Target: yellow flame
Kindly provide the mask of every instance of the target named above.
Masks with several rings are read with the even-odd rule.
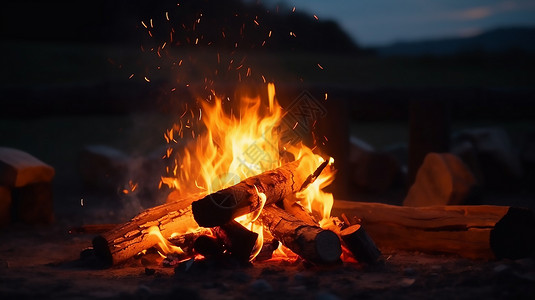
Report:
[[[280,125],[284,112],[275,99],[275,85],[270,82],[267,86],[267,98],[244,96],[232,101],[228,98],[218,96],[214,91],[207,99],[200,100],[201,109],[185,110],[173,128],[164,133],[164,137],[170,145],[175,145],[177,140],[190,136],[194,137],[183,150],[167,151],[166,157],[173,155],[175,164],[168,169],[167,176],[162,177],[162,182],[172,188],[179,198],[201,192],[211,193],[235,184],[247,178],[278,167],[283,163],[279,153],[286,151],[292,154],[296,160],[302,159],[297,171],[306,176],[311,175],[324,160],[303,144],[281,145]],[[324,224],[329,218],[333,200],[333,195],[321,190],[334,180],[334,170],[328,166],[312,184],[296,195],[298,201]],[[263,239],[263,228],[255,221],[261,213],[261,209],[235,219],[246,227],[260,235],[252,258],[261,250]],[[267,196],[257,191],[264,204]],[[330,158],[330,165],[334,161]]]
[[[170,253],[179,254],[181,255],[185,253],[184,252],[181,248],[171,244],[168,240],[164,238],[161,232],[157,226],[151,226],[148,230],[149,235],[154,237],[157,241],[156,247],[161,255],[170,254]]]

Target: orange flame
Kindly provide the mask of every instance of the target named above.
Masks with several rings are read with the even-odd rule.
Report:
[[[211,96],[201,102],[201,109],[185,111],[180,117],[180,121],[163,135],[170,145],[177,143],[177,139],[187,137],[190,132],[193,139],[183,150],[168,150],[166,157],[176,156],[174,166],[168,169],[168,176],[162,178],[162,182],[178,192],[179,196],[186,196],[201,192],[211,193],[235,184],[247,178],[278,167],[283,163],[279,154],[283,150],[293,154],[295,159],[302,159],[297,171],[308,176],[314,172],[323,159],[303,144],[293,145],[281,145],[280,126],[284,111],[275,100],[275,85],[270,82],[267,86],[267,104],[259,97],[240,97],[237,111],[228,110],[230,100],[216,95],[213,91]],[[307,209],[315,215],[322,226],[328,226],[333,199],[332,195],[321,190],[334,180],[334,170],[328,166],[316,180],[305,189],[297,194],[297,200]],[[251,259],[259,252],[262,246],[263,227],[255,222],[261,210],[235,219],[249,229],[259,234],[257,245]],[[260,198],[265,200],[265,194],[259,193]]]

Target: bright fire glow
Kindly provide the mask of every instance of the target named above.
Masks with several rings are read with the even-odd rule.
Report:
[[[302,159],[297,171],[303,173],[305,178],[313,173],[324,160],[303,144],[291,145],[283,145],[281,141],[280,125],[284,112],[275,99],[275,86],[270,83],[267,87],[267,99],[259,97],[241,97],[237,102],[218,96],[213,91],[211,96],[201,101],[201,109],[192,109],[184,111],[178,123],[163,135],[172,147],[179,139],[190,140],[185,149],[168,150],[166,157],[174,158],[174,166],[168,169],[168,176],[162,178],[162,182],[172,188],[182,197],[202,192],[211,193],[235,184],[247,178],[278,167],[284,163],[280,154],[285,151],[292,154],[295,160]],[[321,190],[334,180],[334,170],[328,166],[313,183],[296,195],[299,202],[315,216],[320,225],[327,226],[333,201],[333,195]],[[235,220],[249,229],[258,232],[259,236],[255,256],[262,246],[263,227],[255,222],[261,212],[259,210]],[[265,194],[259,193],[260,198],[265,201]],[[334,161],[330,157],[330,165]]]

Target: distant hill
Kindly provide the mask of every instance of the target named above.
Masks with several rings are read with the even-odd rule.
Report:
[[[535,28],[523,27],[517,27],[515,28],[501,28],[485,32],[476,36],[465,38],[450,38],[433,40],[410,42],[399,42],[388,46],[377,48],[377,54],[384,56],[420,56],[424,55],[445,56],[466,53],[473,53],[477,52],[488,53],[502,53],[510,51],[517,51],[527,53],[535,54]]]
[[[250,50],[259,48],[279,51],[334,52],[351,52],[359,50],[358,46],[344,30],[335,21],[315,19],[313,15],[300,12],[293,12],[289,7],[278,7],[269,8],[258,2],[239,0],[161,0],[157,1],[139,0],[97,0],[86,2],[80,7],[80,1],[57,0],[50,1],[26,0],[22,1],[8,0],[0,12],[0,40],[23,40],[57,42],[120,43],[144,44],[147,49],[156,48],[166,42],[168,47],[181,46],[189,46],[202,47],[207,46],[232,49],[237,48]],[[148,40],[152,40],[155,44],[148,46]]]

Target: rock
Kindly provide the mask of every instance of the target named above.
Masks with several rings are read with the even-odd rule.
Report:
[[[451,153],[459,157],[467,166],[469,168],[479,184],[482,184],[484,181],[484,177],[481,170],[478,156],[477,151],[475,147],[472,142],[468,141],[462,141],[458,142],[454,142],[451,148]]]
[[[0,185],[11,187],[22,187],[30,184],[44,182],[51,182],[54,176],[55,172],[54,168],[46,164],[28,153],[12,148],[0,147]]]
[[[417,173],[415,182],[411,187],[403,204],[405,206],[420,206],[443,205],[454,205],[463,203],[469,196],[476,183],[476,180],[466,165],[455,155],[446,153],[429,153],[425,158],[420,168]]]
[[[371,192],[384,192],[390,188],[402,172],[401,171],[401,166],[397,159],[391,154],[384,152],[375,151],[373,147],[361,140],[351,136],[350,143],[350,158],[349,160],[352,171],[352,181],[360,190]]]
[[[10,223],[11,217],[11,202],[12,204],[11,192],[10,188],[9,188],[5,186],[0,186],[0,228]]]
[[[127,175],[129,166],[130,159],[127,155],[120,151],[111,147],[102,145],[91,145],[83,148],[79,157],[79,170],[83,184],[89,188],[104,191],[113,191],[117,190]]]
[[[481,183],[489,187],[500,187],[509,186],[509,182],[513,182],[522,177],[523,171],[519,156],[515,152],[512,146],[507,132],[502,128],[483,128],[462,131],[455,136],[454,141],[455,146],[464,142],[468,142],[473,145],[477,159],[478,170],[474,169],[475,174],[481,174],[482,179]],[[470,167],[475,168],[472,165]]]

